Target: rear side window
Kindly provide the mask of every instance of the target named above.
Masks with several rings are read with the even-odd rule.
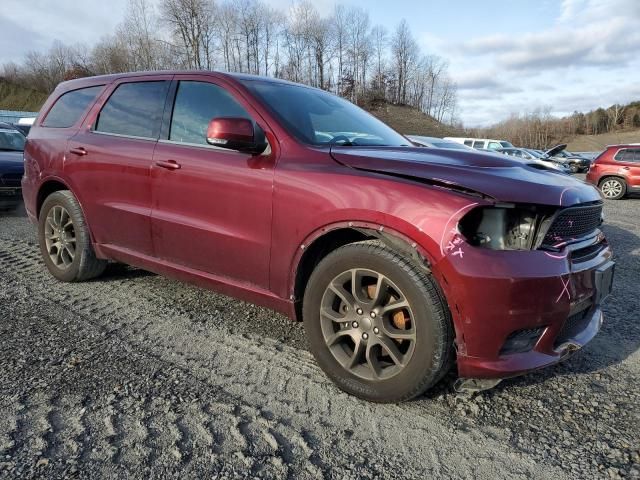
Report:
[[[614,156],[615,160],[623,162],[640,162],[640,149],[622,149]]]
[[[180,81],[176,96],[169,135],[169,140],[184,143],[208,145],[206,139],[206,130],[211,119],[219,117],[234,117],[251,118],[244,108],[224,89],[214,84],[194,81]]]
[[[471,140],[465,140],[464,143],[464,145],[469,146],[471,147],[473,143],[473,141]]]
[[[104,86],[100,85],[71,91],[60,96],[48,113],[41,126],[55,128],[67,128],[72,126],[78,121],[81,116],[93,102]]]
[[[484,148],[485,141],[474,141],[473,144],[473,148],[480,149]]]
[[[164,109],[164,105],[169,85],[169,81],[152,81],[148,82],[141,82],[125,83],[118,86],[104,105],[96,120],[94,130],[98,132],[153,139],[158,138]]]

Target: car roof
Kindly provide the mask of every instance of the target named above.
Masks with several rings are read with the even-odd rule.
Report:
[[[607,145],[606,149],[612,148],[631,147],[640,147],[640,143],[626,143],[622,144],[619,144]]]
[[[160,70],[156,71],[141,71],[120,73],[83,77],[62,82],[57,87],[67,91],[90,86],[109,84],[120,79],[141,77],[142,76],[165,75],[198,75],[233,79],[237,81],[242,81],[257,80],[277,84],[284,84],[302,86],[309,88],[314,88],[297,83],[265,76],[207,70]]]

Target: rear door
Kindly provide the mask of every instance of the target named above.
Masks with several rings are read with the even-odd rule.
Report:
[[[159,258],[197,270],[266,288],[268,287],[271,234],[272,196],[275,154],[255,155],[207,145],[206,132],[209,121],[216,117],[243,117],[252,119],[268,132],[267,127],[250,105],[229,87],[206,76],[177,76],[174,85],[176,91],[172,109],[155,152],[152,170],[153,186],[153,237],[155,253]]]
[[[90,125],[84,127],[70,140],[65,171],[73,178],[77,189],[84,193],[84,207],[95,241],[102,244],[140,254],[153,255],[151,236],[151,195],[150,172],[154,149],[160,132],[163,111],[172,76],[150,76],[123,79],[110,87],[104,103],[96,105]]]

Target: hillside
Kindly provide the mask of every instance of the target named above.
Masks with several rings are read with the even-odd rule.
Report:
[[[562,141],[567,144],[567,150],[572,151],[598,151],[602,150],[608,145],[623,143],[640,143],[640,129],[632,130],[608,133],[596,135],[579,135]]]
[[[8,82],[0,78],[0,110],[38,111],[47,98],[47,94]]]
[[[451,136],[457,136],[462,134],[462,132],[453,127],[441,123],[417,109],[412,107],[383,103],[367,108],[367,110],[381,120],[402,134],[409,134],[438,137]]]

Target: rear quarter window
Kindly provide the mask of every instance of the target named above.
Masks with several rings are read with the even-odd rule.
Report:
[[[93,102],[103,88],[103,85],[99,85],[75,90],[67,92],[60,96],[49,111],[41,125],[44,127],[57,128],[67,128],[75,125],[82,115]]]
[[[627,149],[622,149],[618,151],[614,157],[615,161],[628,162],[640,162],[640,149],[625,148]]]

